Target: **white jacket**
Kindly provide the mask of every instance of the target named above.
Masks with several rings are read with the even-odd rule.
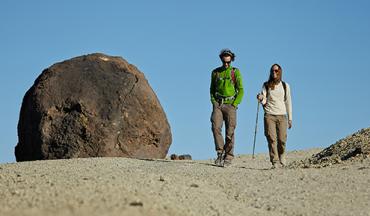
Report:
[[[268,99],[267,96],[267,91],[264,85],[263,85],[261,94],[263,95],[263,99],[261,102],[263,106],[264,104],[264,109],[266,114],[279,115],[288,115],[288,120],[292,120],[292,108],[291,93],[289,84],[285,82],[286,84],[286,101],[284,101],[284,88],[282,82],[278,83],[280,84],[275,85],[275,89],[274,90],[270,89],[269,92]]]

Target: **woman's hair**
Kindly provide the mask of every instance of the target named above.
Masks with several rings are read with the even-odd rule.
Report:
[[[273,91],[274,89],[276,84],[277,85],[282,79],[282,71],[283,73],[281,66],[278,64],[276,63],[271,66],[270,71],[269,80],[267,82],[267,87],[272,89]],[[277,66],[278,68],[278,75],[277,79],[274,79],[273,76],[273,70],[274,66]]]

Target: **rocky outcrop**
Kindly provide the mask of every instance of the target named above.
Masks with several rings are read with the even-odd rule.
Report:
[[[349,161],[355,161],[362,160],[365,158],[370,157],[370,128],[365,128],[345,138],[338,141],[329,147],[307,159],[300,161],[296,161],[292,163],[288,166],[292,168],[301,167],[305,168],[314,167],[319,168],[341,163]]]
[[[49,68],[45,69],[25,95],[22,104],[18,126],[18,143],[15,149],[16,161],[88,157],[114,157],[118,156],[138,158],[165,158],[172,141],[170,127],[165,114],[156,95],[149,85],[143,73],[123,59],[102,54],[92,54],[74,58],[55,64]]]

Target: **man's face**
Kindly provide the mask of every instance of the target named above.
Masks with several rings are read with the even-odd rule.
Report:
[[[225,56],[222,56],[222,61],[226,63],[230,63],[231,61],[231,56],[227,55],[223,55]]]

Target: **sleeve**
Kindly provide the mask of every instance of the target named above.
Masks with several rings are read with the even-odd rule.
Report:
[[[236,97],[232,105],[236,107],[237,106],[241,103],[244,93],[243,83],[242,81],[242,77],[239,69],[236,69],[235,73],[236,83],[235,88],[236,86],[237,93]]]
[[[290,87],[287,83],[286,85],[286,94],[287,100],[285,101],[286,111],[287,109],[288,120],[292,121],[292,106],[291,91]]]
[[[261,103],[263,106],[266,105],[267,101],[267,90],[265,86],[265,84],[263,84],[262,87],[262,89],[260,93],[263,95],[263,99],[262,99]]]
[[[213,105],[216,101],[216,100],[214,96],[215,90],[214,91],[215,87],[214,85],[215,81],[215,74],[214,76],[215,72],[213,71],[212,70],[211,77],[210,92],[210,96],[211,102]]]

